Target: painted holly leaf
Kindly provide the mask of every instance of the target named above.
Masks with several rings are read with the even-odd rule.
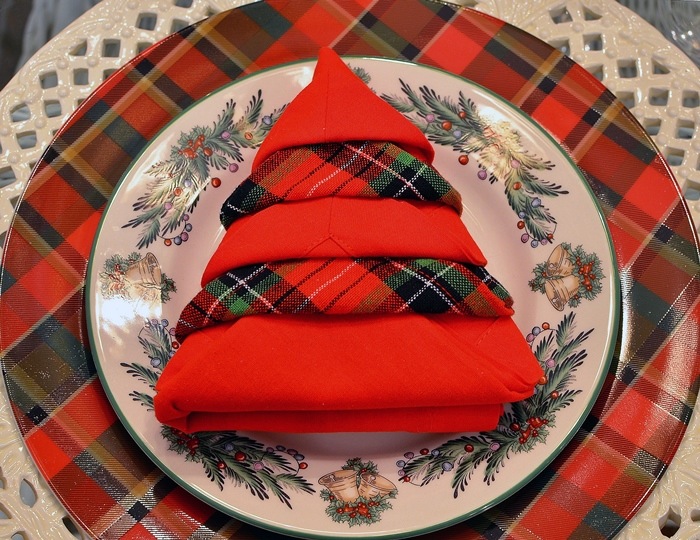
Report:
[[[425,448],[416,453],[408,452],[397,463],[399,479],[405,483],[423,486],[451,474],[451,485],[455,499],[465,490],[478,470],[488,485],[496,481],[499,473],[507,464],[512,455],[530,452],[536,445],[545,443],[550,429],[555,426],[557,413],[572,404],[575,398],[581,391],[572,387],[576,372],[587,356],[586,350],[581,348],[593,330],[575,332],[575,313],[571,312],[564,317],[555,330],[547,328],[540,332],[540,339],[533,352],[543,368],[544,376],[539,382],[535,394],[528,399],[515,403],[500,417],[498,427],[493,431],[461,436],[447,441],[432,450]]]
[[[238,116],[237,102],[229,100],[211,125],[196,125],[186,132],[181,133],[176,144],[171,147],[168,159],[153,164],[146,172],[148,179],[145,190],[132,206],[137,214],[122,227],[140,228],[137,248],[144,248],[161,238],[167,246],[179,245],[188,240],[193,226],[189,220],[196,207],[201,196],[208,186],[219,187],[222,181],[216,174],[236,172],[243,159],[242,149],[258,147],[286,107],[282,106],[265,115],[263,111],[262,89],[250,98],[244,111]]]
[[[442,96],[427,86],[421,86],[417,91],[400,79],[402,96],[386,95],[381,96],[423,131],[429,140],[437,144],[447,146],[460,153],[459,159],[462,164],[469,162],[469,156],[475,157],[479,164],[478,179],[502,182],[508,203],[519,219],[518,227],[527,231],[521,238],[530,242],[533,247],[551,242],[556,229],[556,220],[544,203],[544,198],[557,197],[568,193],[562,186],[543,178],[540,173],[552,170],[553,164],[527,150],[522,144],[520,135],[509,121],[489,119],[474,102],[460,91],[456,101],[450,97]]]
[[[219,489],[223,490],[227,480],[237,486],[241,486],[263,501],[274,497],[292,509],[290,492],[315,493],[313,485],[300,474],[307,466],[304,455],[295,450],[281,446],[271,447],[249,437],[243,436],[234,431],[224,432],[202,432],[187,434],[177,429],[163,425],[160,432],[169,445],[169,450],[183,456],[185,460],[200,464],[207,478],[216,484]],[[168,321],[152,320],[145,324],[138,337],[143,352],[149,361],[149,366],[135,361],[120,363],[126,372],[153,391],[157,382],[174,351]],[[153,394],[136,390],[128,394],[151,412],[154,407]]]

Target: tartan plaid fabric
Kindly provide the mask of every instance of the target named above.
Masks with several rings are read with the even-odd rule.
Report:
[[[252,4],[210,18],[152,47],[115,74],[77,110],[40,161],[21,201],[6,244],[0,300],[2,366],[13,411],[25,443],[46,479],[77,522],[94,537],[107,539],[182,538],[276,538],[280,536],[243,523],[212,508],[183,490],[142,453],[115,414],[97,378],[84,327],[83,291],[87,262],[102,208],[121,177],[152,137],[193,102],[232,80],[282,63],[315,57],[320,46],[331,45],[339,54],[394,57],[438,67],[479,83],[512,103],[543,125],[570,154],[599,200],[611,233],[622,278],[624,338],[618,342],[615,365],[591,414],[569,446],[527,486],[472,520],[426,534],[430,539],[601,539],[614,537],[638,509],[675,454],[696,402],[700,365],[696,349],[677,345],[698,342],[700,274],[696,233],[667,166],[647,135],[616,97],[561,52],[525,32],[479,12],[429,0],[272,0]]]
[[[449,313],[468,316],[496,317],[512,315],[512,299],[504,287],[482,267],[455,262],[432,259],[402,259],[382,258],[342,259],[338,258],[286,261],[246,266],[232,270],[207,284],[183,310],[176,328],[176,336],[180,341],[195,330],[248,315],[269,313],[284,314],[359,314],[377,313],[396,314],[409,312],[428,313]]]
[[[264,161],[231,195],[222,206],[220,220],[226,228],[239,217],[256,212],[279,202],[328,196],[355,197],[385,197],[442,202],[453,207],[460,214],[462,209],[461,197],[457,191],[433,168],[391,143],[365,141],[361,142],[329,143],[285,149],[277,152]]]

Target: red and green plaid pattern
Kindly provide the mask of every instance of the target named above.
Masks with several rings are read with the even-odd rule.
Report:
[[[354,259],[331,258],[327,259],[304,259],[252,265],[234,269],[208,283],[182,311],[176,329],[176,337],[181,340],[195,330],[248,315],[259,314],[398,314],[402,313],[451,314],[466,316],[496,317],[512,315],[512,300],[505,288],[482,267],[457,262],[425,258],[419,259],[371,258]]]
[[[613,238],[622,284],[624,339],[618,342],[616,361],[594,409],[568,447],[525,488],[475,518],[425,536],[434,539],[600,539],[613,537],[633,516],[671,460],[681,440],[696,401],[700,367],[696,343],[700,323],[698,242],[677,186],[652,142],[630,113],[602,85],[562,53],[521,30],[474,11],[427,0],[271,0],[221,14],[182,31],[145,52],[119,72],[81,105],[44,155],[20,203],[6,245],[0,300],[2,366],[13,410],[27,446],[46,479],[69,511],[92,536],[106,539],[183,538],[278,538],[220,513],[180,489],[141,452],[116,417],[97,379],[85,330],[83,291],[88,257],[102,209],[114,186],[152,136],[193,102],[232,80],[281,63],[316,57],[319,47],[329,45],[342,55],[374,55],[413,61],[441,68],[475,81],[515,104],[541,124],[567,149],[599,199]]]
[[[385,142],[362,141],[358,142],[330,143],[305,146],[280,150],[268,158],[245,180],[234,191],[222,206],[220,219],[225,228],[238,218],[284,201],[332,196],[347,197],[380,197],[440,202],[452,206],[461,215],[462,207],[460,194],[434,169],[391,143]]]

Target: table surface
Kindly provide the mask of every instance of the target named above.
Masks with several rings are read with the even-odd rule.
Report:
[[[640,16],[611,0],[527,0],[516,4],[508,0],[466,0],[460,2],[509,21],[565,52],[608,86],[633,112],[667,158],[683,190],[696,223],[700,222],[700,137],[696,137],[696,125],[700,124],[700,73],[694,64]],[[34,55],[0,93],[0,240],[4,239],[16,203],[36,161],[62,122],[109,74],[146,47],[185,25],[217,12],[246,3],[250,0],[103,0]],[[23,539],[85,537],[71,523],[28,457],[16,428],[3,386],[0,403],[0,519],[0,537],[9,538],[21,532]],[[674,538],[696,538],[700,537],[700,423],[694,414],[682,444],[671,466],[641,511],[618,537],[623,538],[664,538],[677,529]],[[626,1],[643,12],[655,3]],[[57,83],[64,77],[74,83],[69,86]]]

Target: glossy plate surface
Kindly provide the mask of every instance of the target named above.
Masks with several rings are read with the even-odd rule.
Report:
[[[149,455],[180,484],[216,507],[254,523],[304,537],[407,536],[471,516],[507,497],[537,474],[573,436],[596,399],[611,359],[619,314],[618,278],[606,227],[590,190],[573,163],[543,130],[517,109],[482,88],[446,72],[407,63],[378,59],[348,58],[348,65],[382,96],[428,133],[435,133],[436,166],[461,193],[464,203],[464,221],[489,260],[488,269],[513,294],[519,327],[543,366],[546,376],[534,397],[509,409],[492,433],[417,434],[391,433],[300,435],[238,432],[185,435],[159,424],[151,411],[154,382],[178,345],[171,332],[182,308],[199,289],[202,272],[224,231],[218,220],[220,205],[247,175],[260,137],[312,76],[314,63],[293,64],[252,75],[199,101],[157,135],[128,170],[109,202],[97,234],[88,275],[88,319],[98,373],[122,421]],[[396,367],[396,376],[413,378],[417,384],[435,384],[429,363]],[[289,356],[289,385],[303,377]],[[357,373],[337,384],[360,383],[372,373]],[[265,380],[265,366],[256,374],[240,374]],[[432,511],[423,512],[427,497]]]
[[[575,162],[598,199],[612,236],[621,282],[621,327],[614,361],[598,400],[571,442],[543,472],[503,502],[435,537],[563,537],[610,538],[634,515],[675,453],[694,405],[698,365],[698,251],[692,223],[666,163],[631,114],[587,72],[538,39],[489,16],[443,4],[417,0],[365,2],[300,0],[293,2],[261,2],[223,13],[166,39],[117,72],[85,102],[59,133],[29,182],[7,239],[0,299],[2,362],[10,399],[25,442],[49,484],[86,530],[98,537],[185,537],[195,534],[261,536],[265,533],[220,513],[178,487],[134,443],[103,392],[89,348],[84,307],[85,275],[96,229],[114,187],[152,139],[187,107],[223,85],[260,70],[315,57],[321,45],[330,45],[342,55],[400,58],[450,71],[478,83],[516,105],[547,130]],[[423,514],[433,511],[427,497]],[[382,519],[398,512],[385,510]]]

